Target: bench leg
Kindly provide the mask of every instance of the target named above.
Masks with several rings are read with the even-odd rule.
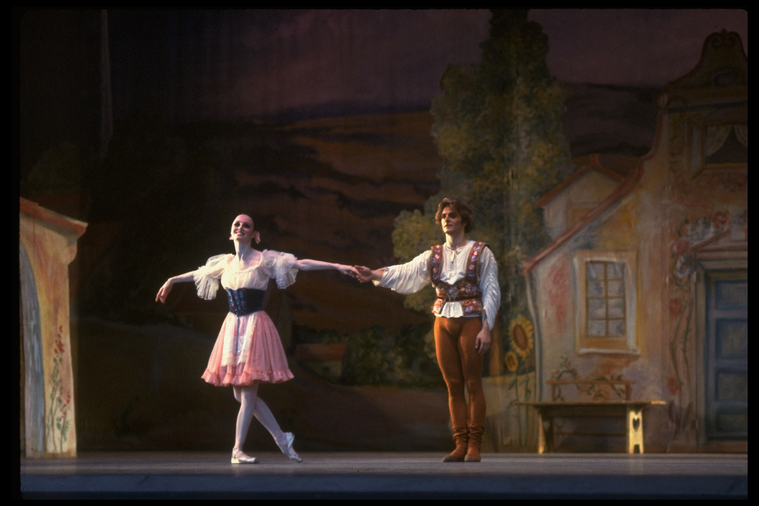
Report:
[[[539,428],[538,439],[538,453],[540,454],[552,452],[554,451],[553,431],[553,416],[544,416],[541,410],[538,410],[538,424]]]
[[[538,434],[538,453],[541,454],[545,453],[546,445],[546,439],[545,428],[543,424],[543,419],[542,412],[538,409],[538,425],[539,429]]]
[[[627,407],[627,440],[628,452],[629,454],[640,453],[640,454],[644,453],[643,434],[643,409],[641,408]]]

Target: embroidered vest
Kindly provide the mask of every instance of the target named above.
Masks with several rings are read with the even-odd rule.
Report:
[[[479,277],[478,266],[481,253],[484,247],[488,246],[485,242],[476,241],[471,249],[466,264],[464,277],[452,285],[439,279],[442,272],[443,245],[432,246],[429,268],[432,283],[435,287],[437,297],[432,307],[432,313],[440,314],[446,302],[460,302],[465,316],[482,315],[482,296],[479,286]]]
[[[231,312],[238,316],[242,316],[262,310],[265,294],[265,290],[243,288],[238,290],[230,289],[226,290],[228,301],[229,312]]]

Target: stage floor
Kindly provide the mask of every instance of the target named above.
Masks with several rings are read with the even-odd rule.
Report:
[[[439,453],[305,453],[300,464],[277,453],[256,454],[260,463],[252,465],[231,465],[229,454],[188,452],[122,452],[118,453],[87,453],[68,459],[20,459],[20,492],[22,498],[128,498],[204,499],[209,498],[504,498],[688,498],[747,499],[747,454],[513,454],[485,453],[481,463],[442,463]]]

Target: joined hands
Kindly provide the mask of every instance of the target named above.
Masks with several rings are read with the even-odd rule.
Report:
[[[373,271],[368,267],[356,265],[354,266],[341,265],[339,269],[343,274],[351,276],[357,279],[361,282],[364,283],[372,280]]]
[[[359,277],[359,274],[356,268],[357,267],[345,265],[340,265],[339,264],[338,269],[341,273],[352,277],[357,278]]]
[[[353,266],[356,271],[356,277],[360,282],[364,283],[372,280],[373,271],[369,268],[364,266],[357,266]]]

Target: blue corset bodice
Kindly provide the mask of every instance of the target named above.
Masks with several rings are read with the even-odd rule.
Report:
[[[226,289],[229,311],[238,316],[242,316],[263,310],[265,290],[243,288],[235,290],[231,289]]]

